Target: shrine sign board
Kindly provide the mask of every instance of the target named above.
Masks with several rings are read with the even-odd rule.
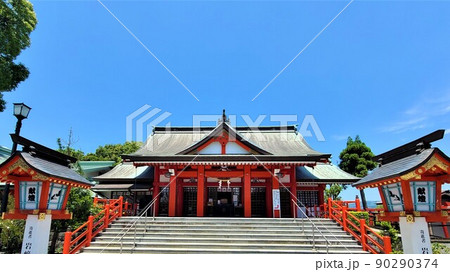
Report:
[[[49,237],[50,235],[51,215],[41,214],[43,215],[28,215],[27,217],[24,234],[22,246],[21,254],[47,254]]]
[[[399,223],[402,236],[409,239],[402,239],[403,251],[409,254],[432,254],[431,243],[428,227],[428,223],[424,217],[413,217],[414,222],[407,222],[407,217],[400,217]]]

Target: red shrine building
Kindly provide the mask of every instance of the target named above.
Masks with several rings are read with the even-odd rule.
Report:
[[[156,216],[181,216],[254,217],[300,217],[296,202],[307,211],[324,203],[324,189],[328,183],[352,184],[360,179],[341,170],[329,162],[331,155],[313,150],[299,133],[295,126],[247,127],[232,127],[224,115],[215,127],[156,127],[143,146],[135,153],[122,156],[123,162],[108,172],[93,179],[99,183],[91,189],[105,198],[115,198],[122,196],[130,203],[137,203],[141,210],[155,197],[154,211]]]

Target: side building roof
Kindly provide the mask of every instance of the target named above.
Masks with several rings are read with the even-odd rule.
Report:
[[[146,166],[135,167],[132,162],[124,162],[117,165],[112,169],[106,173],[96,177],[93,177],[93,180],[101,182],[104,181],[129,181],[131,182],[135,180],[144,180],[148,181],[154,179],[153,168],[154,167]]]
[[[8,148],[3,146],[0,146],[0,163],[4,162],[6,160],[10,157],[11,153],[11,149]]]
[[[338,167],[334,165],[330,164],[318,163],[315,167],[304,166],[300,166],[296,168],[296,175],[297,181],[306,182],[312,182],[326,184],[338,183],[339,184],[352,184],[361,179],[342,170]]]
[[[352,185],[354,186],[360,186],[379,181],[404,175],[423,165],[436,153],[447,160],[450,161],[450,160],[442,151],[437,148],[430,148],[424,150],[419,153],[408,156],[391,162],[386,164],[381,165],[375,169],[368,175],[359,181]]]

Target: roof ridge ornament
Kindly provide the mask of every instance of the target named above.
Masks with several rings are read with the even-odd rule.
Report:
[[[225,109],[223,109],[222,117],[223,118],[219,119],[219,124],[222,123],[230,123],[229,117],[228,119],[225,112]]]

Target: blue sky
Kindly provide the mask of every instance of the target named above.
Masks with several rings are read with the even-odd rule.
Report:
[[[9,106],[0,116],[2,127],[0,145],[11,146],[8,133],[14,131],[15,119],[11,114],[13,102],[24,102],[33,108],[28,119],[24,121],[21,135],[56,149],[56,137],[66,137],[71,127],[77,140],[75,147],[91,153],[100,145],[125,142],[125,117],[146,104],[172,114],[165,121],[174,125],[191,126],[194,114],[220,114],[224,107],[229,114],[236,114],[238,125],[245,125],[240,115],[248,115],[254,120],[260,115],[286,114],[298,116],[299,124],[307,114],[313,115],[326,140],[321,142],[310,136],[307,140],[316,150],[332,154],[335,164],[348,136],[358,135],[378,154],[438,129],[450,129],[450,16],[450,1],[353,1],[302,54],[253,101],[254,97],[341,11],[350,1],[103,1],[122,23],[201,101],[195,99],[98,1],[33,1],[39,22],[32,36],[32,44],[19,58],[30,69],[31,75],[16,91],[4,94]],[[450,155],[449,135],[434,144]],[[344,193],[344,198],[354,198],[355,190]],[[267,117],[262,125],[278,125]],[[376,193],[370,193],[368,199],[376,198]]]

